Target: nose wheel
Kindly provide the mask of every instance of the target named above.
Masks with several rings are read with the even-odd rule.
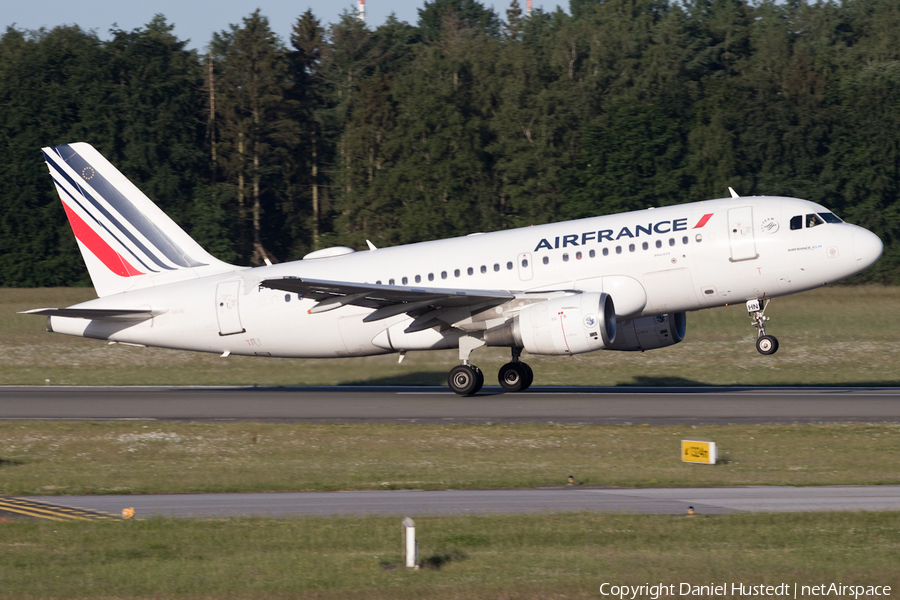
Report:
[[[779,349],[779,343],[776,337],[766,334],[765,324],[770,318],[764,315],[765,311],[770,301],[767,298],[761,308],[759,299],[747,301],[746,306],[751,319],[751,323],[758,331],[756,346],[759,353],[765,355],[772,355]]]
[[[764,355],[770,355],[775,353],[779,346],[777,338],[769,335],[764,335],[757,338],[756,347],[758,352]]]

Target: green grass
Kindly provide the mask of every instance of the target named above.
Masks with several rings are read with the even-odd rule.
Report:
[[[659,426],[526,424],[338,424],[127,422],[0,422],[0,494],[84,494],[273,491],[357,489],[444,489],[561,486],[571,473],[583,485],[625,486],[821,485],[834,484],[900,484],[900,424],[793,424],[789,425]],[[713,466],[681,463],[680,440],[694,438],[714,440],[727,462]]]
[[[689,313],[686,341],[675,346],[644,353],[598,352],[572,357],[524,356],[536,372],[535,385],[679,385],[683,384],[740,385],[900,385],[900,288],[868,286],[827,288],[774,300],[767,313],[771,318],[769,332],[779,337],[782,346],[776,356],[760,357],[754,347],[755,332],[742,305]],[[212,355],[153,348],[134,348],[44,332],[45,318],[14,313],[33,308],[71,305],[94,297],[93,290],[84,288],[61,289],[0,289],[0,351],[4,357],[0,385],[42,385],[47,380],[58,385],[127,385],[150,384],[200,385],[409,384],[445,385],[447,373],[458,362],[456,351],[410,353],[400,366],[395,356],[313,360],[260,358],[233,356],[225,359]],[[472,360],[486,371],[488,385],[497,385],[493,374],[508,358],[508,351],[484,347],[474,352]]]
[[[900,588],[900,513],[815,513],[811,514],[741,514],[712,517],[687,517],[587,514],[415,518],[421,558],[449,557],[440,569],[384,568],[401,562],[401,523],[394,518],[171,520],[71,523],[24,522],[0,525],[0,598],[256,598],[391,598],[504,599],[597,598],[602,583],[641,585],[651,583],[700,585],[718,583],[821,585],[831,583],[892,586],[891,596]]]

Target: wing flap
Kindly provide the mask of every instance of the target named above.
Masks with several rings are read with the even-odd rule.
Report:
[[[383,310],[377,310],[378,316],[369,320],[377,320],[406,312],[428,308],[450,308],[480,305],[501,304],[515,298],[515,294],[501,290],[471,290],[451,288],[430,288],[356,283],[286,277],[278,279],[266,279],[259,283],[262,287],[295,293],[318,302],[309,312],[313,313],[322,312],[346,305],[350,305]]]

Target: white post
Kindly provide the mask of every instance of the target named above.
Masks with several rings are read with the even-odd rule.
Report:
[[[358,19],[364,23],[365,23],[366,19],[365,12],[365,0],[359,0],[358,5]]]
[[[405,566],[409,568],[417,568],[417,544],[415,534],[415,526],[414,522],[411,518],[407,517],[402,520],[405,531],[405,541],[406,561]]]

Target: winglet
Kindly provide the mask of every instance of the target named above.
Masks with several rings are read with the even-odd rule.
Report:
[[[738,193],[731,187],[728,187],[728,189],[730,193],[732,198],[738,198],[740,197]]]

